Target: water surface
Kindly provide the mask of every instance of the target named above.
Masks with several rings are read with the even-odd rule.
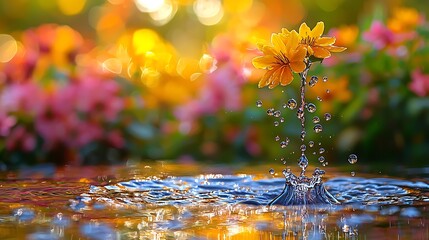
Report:
[[[50,167],[34,168],[17,172],[0,174],[0,239],[208,239],[427,239],[429,235],[428,220],[429,186],[426,178],[415,178],[411,180],[395,177],[357,174],[352,178],[349,172],[342,172],[335,168],[326,169],[328,174],[324,179],[326,188],[343,204],[309,206],[267,207],[268,203],[283,190],[285,180],[281,175],[273,176],[268,173],[269,166],[244,167],[228,166],[177,165],[163,162],[147,164],[109,167],[90,167],[57,169]]]

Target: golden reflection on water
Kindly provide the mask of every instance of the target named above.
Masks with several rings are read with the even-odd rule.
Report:
[[[182,165],[160,162],[148,164],[130,164],[126,166],[69,168],[50,170],[39,168],[11,173],[0,173],[0,239],[220,239],[386,239],[428,239],[428,211],[427,207],[429,187],[422,182],[416,185],[412,182],[398,182],[398,186],[389,186],[380,180],[365,183],[365,179],[354,178],[361,189],[367,189],[370,193],[379,188],[378,196],[368,196],[356,204],[344,204],[340,206],[296,207],[268,207],[264,205],[239,204],[244,199],[269,202],[272,192],[281,189],[282,180],[267,173],[270,166],[247,167]],[[348,175],[330,168],[328,179],[333,176]],[[393,204],[383,204],[390,199]],[[406,204],[400,202],[399,199],[405,199]],[[395,191],[392,197],[389,191]]]

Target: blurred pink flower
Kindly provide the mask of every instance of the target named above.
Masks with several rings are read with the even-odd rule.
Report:
[[[382,49],[397,42],[398,41],[394,33],[390,30],[382,23],[379,21],[374,21],[368,31],[364,32],[363,36],[365,40],[372,43],[376,49]]]
[[[104,129],[98,124],[87,122],[79,122],[76,126],[76,135],[72,141],[77,148],[82,147],[94,141],[101,140],[103,137]]]
[[[41,99],[43,94],[38,86],[33,83],[29,82],[28,83],[16,84],[12,84],[8,85],[3,92],[0,99],[1,105],[4,111],[13,112],[22,112],[28,115],[33,115],[38,112],[43,108]]]
[[[239,111],[242,107],[241,87],[244,82],[243,77],[241,72],[239,72],[230,65],[224,64],[212,73],[207,75],[204,84],[199,91],[197,98],[177,108],[175,112],[176,117],[183,123],[192,125],[197,119],[204,115],[212,115],[221,110],[230,111]]]
[[[397,45],[404,41],[411,39],[415,36],[414,32],[399,34],[401,33],[395,33],[384,25],[381,21],[374,21],[371,26],[369,30],[363,33],[363,39],[373,44],[376,50],[380,50],[389,47],[397,47]]]
[[[66,88],[50,94],[46,94],[44,97],[44,107],[38,113],[35,120],[35,128],[38,134],[43,138],[44,144],[44,148],[48,149],[52,149],[57,144],[65,143],[69,142],[70,136],[74,128],[74,124],[77,120],[73,107],[73,98],[66,98],[68,89]]]
[[[225,64],[212,73],[207,76],[207,82],[204,86],[201,91],[200,98],[200,103],[205,107],[201,110],[205,113],[214,113],[222,108],[228,111],[236,111],[240,109],[242,105],[241,100],[241,88],[243,81],[243,77],[241,76],[241,72],[239,72],[231,66]]]
[[[5,113],[4,112],[0,112],[0,136],[2,136],[4,137],[9,135],[11,128],[15,125],[17,121],[15,117],[11,116],[9,116]]]
[[[419,69],[417,69],[412,72],[412,80],[410,84],[408,85],[409,89],[417,95],[421,97],[427,96],[429,92],[429,74],[423,74],[421,70]]]
[[[36,140],[33,134],[29,133],[23,126],[18,126],[13,129],[12,130],[9,136],[7,137],[6,142],[6,148],[9,150],[21,150],[29,152],[30,151],[34,150],[34,149],[36,145]]]
[[[83,79],[76,84],[74,86],[76,100],[76,104],[77,110],[87,113],[92,114],[101,114],[101,117],[111,121],[115,120],[118,114],[124,107],[124,100],[118,95],[120,91],[118,84],[111,80],[103,80],[101,79],[88,77]]]

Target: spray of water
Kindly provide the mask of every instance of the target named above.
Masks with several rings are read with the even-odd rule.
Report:
[[[306,101],[305,94],[307,82],[307,76],[311,65],[311,61],[307,61],[305,70],[301,73],[299,73],[301,82],[300,91],[300,98],[299,107],[296,99],[289,99],[288,102],[282,107],[294,110],[298,105],[297,112],[297,116],[300,121],[301,127],[301,132],[300,139],[302,143],[300,149],[301,153],[298,161],[298,165],[301,169],[299,176],[294,175],[289,168],[284,169],[283,172],[286,182],[282,193],[272,200],[268,205],[298,205],[321,204],[339,204],[339,201],[334,198],[325,188],[323,184],[322,178],[326,171],[316,168],[311,176],[305,176],[309,161],[305,153],[307,146],[305,143],[306,132],[305,121],[305,110],[311,113],[316,112],[316,106],[312,103],[307,103]],[[317,133],[322,132],[323,128],[321,124],[319,124],[320,118],[316,116],[311,120],[315,124],[313,130]],[[266,113],[270,116],[280,117],[281,113],[280,111],[270,108]],[[318,76],[312,76],[309,80],[308,84],[311,88],[316,85],[318,81]],[[280,141],[280,147],[285,148],[288,144],[290,139],[286,138],[288,140]],[[325,167],[327,163],[324,157],[320,156],[318,159]],[[331,115],[327,112],[324,116],[326,121],[331,120]],[[320,148],[318,152],[323,155],[324,151],[324,148]],[[315,142],[311,141],[309,143],[309,147],[313,147]],[[262,102],[258,100],[257,105],[258,107],[262,106]],[[275,140],[279,141],[280,137],[276,136]],[[278,121],[275,121],[275,126],[278,126]],[[327,81],[326,76],[322,80]],[[271,168],[270,172],[275,173]]]

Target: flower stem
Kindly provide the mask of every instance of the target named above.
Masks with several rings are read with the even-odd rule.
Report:
[[[299,73],[299,75],[301,79],[301,101],[300,106],[298,110],[298,118],[300,119],[301,123],[301,140],[304,141],[305,133],[305,92],[306,80],[308,73],[312,63],[309,59],[307,62],[306,60],[306,67],[302,73]]]

